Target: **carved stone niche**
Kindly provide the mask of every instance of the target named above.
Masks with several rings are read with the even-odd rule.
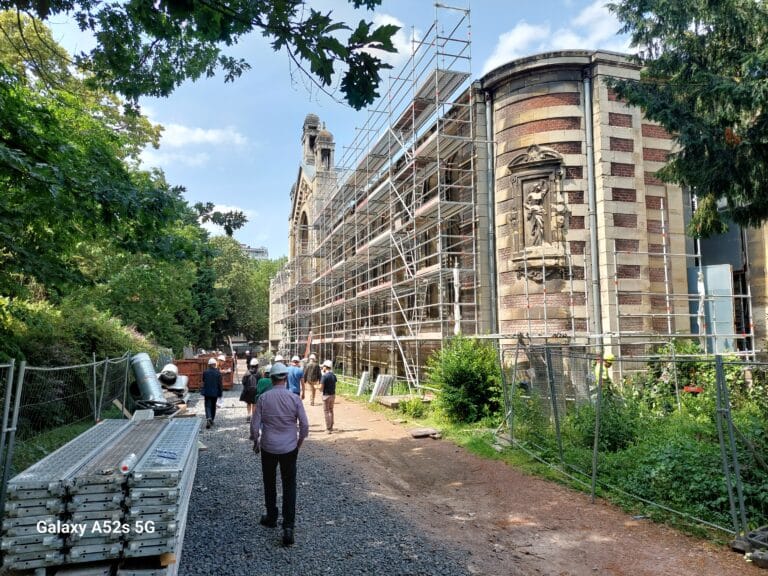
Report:
[[[532,145],[525,152],[514,157],[507,167],[511,177],[511,208],[506,217],[512,243],[511,268],[519,279],[526,277],[537,282],[566,277],[567,266],[565,245],[569,216],[569,211],[562,188],[564,172],[562,155],[551,149]]]

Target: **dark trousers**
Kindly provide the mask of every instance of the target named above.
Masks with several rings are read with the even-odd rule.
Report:
[[[282,454],[274,454],[261,450],[261,457],[265,502],[267,515],[270,520],[277,520],[278,516],[276,484],[276,475],[279,464],[283,495],[282,506],[283,528],[294,528],[297,486],[296,481],[298,448],[288,453]]]
[[[206,419],[213,421],[215,418],[217,406],[216,405],[218,398],[216,397],[206,396],[204,397],[205,403],[205,409]]]

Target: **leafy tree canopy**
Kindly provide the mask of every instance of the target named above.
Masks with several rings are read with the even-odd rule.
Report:
[[[398,28],[392,25],[376,27],[364,19],[354,26],[307,6],[305,0],[128,0],[121,2],[98,0],[0,0],[0,8],[26,12],[43,20],[62,14],[73,16],[81,29],[93,32],[98,44],[91,52],[78,54],[75,59],[81,68],[90,72],[94,82],[136,103],[141,95],[166,96],[185,80],[214,75],[218,69],[223,71],[226,81],[232,81],[251,67],[246,60],[228,55],[224,51],[254,30],[271,39],[273,50],[285,49],[302,71],[306,69],[324,89],[332,84],[337,65],[344,69],[340,88],[347,102],[358,110],[377,98],[381,70],[390,67],[372,53],[370,49],[394,52],[392,37]],[[379,5],[382,0],[348,0],[357,8],[371,9]]]
[[[219,236],[211,239],[210,244],[217,251],[213,261],[213,267],[217,280],[216,287],[222,292],[226,310],[225,314],[216,320],[216,332],[221,335],[230,335],[243,334],[248,340],[265,341],[268,336],[269,304],[269,283],[284,263],[285,259],[271,260],[253,260],[247,256],[238,242],[227,236]]]
[[[761,0],[621,0],[608,5],[622,23],[622,33],[630,33],[633,46],[639,49],[638,61],[643,65],[640,81],[612,80],[608,83],[629,103],[640,107],[648,118],[659,123],[673,134],[680,146],[660,173],[664,180],[678,183],[693,190],[699,202],[691,224],[690,233],[705,236],[723,231],[728,218],[741,225],[759,225],[768,218],[768,113],[768,5]],[[718,212],[718,203],[725,200],[726,209]]]
[[[211,222],[223,228],[227,236],[232,237],[235,230],[239,229],[248,222],[247,218],[243,212],[237,210],[225,212],[217,211],[212,202],[203,203],[199,202],[194,205],[194,209],[197,211],[199,219],[201,223]]]

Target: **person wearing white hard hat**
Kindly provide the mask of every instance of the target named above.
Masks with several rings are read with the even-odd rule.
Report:
[[[214,424],[216,413],[218,399],[223,397],[223,381],[221,373],[217,367],[217,362],[215,358],[211,357],[208,361],[208,368],[203,372],[202,379],[203,384],[201,394],[204,398],[206,421],[206,428],[211,428]]]
[[[246,403],[246,408],[247,414],[246,421],[250,423],[256,399],[258,384],[260,378],[259,369],[259,360],[253,357],[249,362],[248,371],[242,378],[242,391],[239,399]]]
[[[284,357],[280,354],[278,354],[274,357],[273,361],[273,365],[275,363],[284,363],[285,361]]]
[[[309,390],[310,396],[310,405],[314,407],[315,401],[316,391],[321,379],[321,370],[315,354],[314,353],[309,356],[308,362],[304,370],[304,390]]]
[[[322,374],[320,383],[320,387],[323,401],[324,413],[327,434],[333,433],[334,421],[334,408],[337,379],[332,370],[333,365],[331,360],[325,360],[322,365]]]
[[[294,544],[294,534],[297,488],[297,459],[299,450],[309,431],[309,423],[301,400],[287,389],[288,368],[283,363],[274,363],[271,367],[272,388],[264,393],[258,398],[251,423],[251,436],[254,453],[261,455],[261,460],[266,513],[260,517],[260,525],[273,528],[277,526],[278,517],[276,476],[279,465],[282,485],[282,542],[285,547]]]
[[[288,367],[288,388],[294,393],[299,395],[303,400],[304,396],[303,384],[304,376],[304,371],[300,365],[300,359],[298,355],[294,355],[291,359],[291,363]]]

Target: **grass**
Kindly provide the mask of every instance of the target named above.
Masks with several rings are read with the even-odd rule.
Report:
[[[95,423],[91,419],[71,424],[47,431],[21,442],[17,442],[14,448],[12,474],[18,474],[53,452],[57,449],[92,427]],[[123,416],[117,408],[111,406],[102,415],[103,419],[119,419]]]

